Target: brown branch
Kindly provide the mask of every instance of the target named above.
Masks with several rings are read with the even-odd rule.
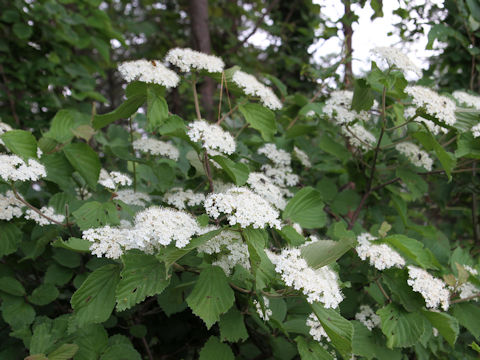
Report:
[[[480,297],[480,293],[478,293],[473,295],[462,299],[458,299],[450,301],[450,304],[460,303],[462,302],[466,302]]]
[[[472,215],[473,231],[475,243],[479,244],[480,238],[480,234],[478,220],[478,211],[477,196],[475,191],[473,191],[472,194]],[[472,173],[472,178],[475,179],[476,173],[476,160],[473,164]]]
[[[150,360],[154,360],[154,358],[149,347],[147,342],[145,338],[146,337],[142,337],[142,342],[144,346],[147,353],[147,355],[149,359]]]
[[[233,47],[227,50],[227,54],[229,54],[234,53],[244,45],[250,37],[254,35],[260,25],[263,21],[266,16],[270,13],[274,6],[276,6],[279,1],[280,0],[273,0],[262,15],[257,21],[254,26],[251,32],[239,43]]]
[[[201,116],[199,104],[198,95],[196,87],[196,79],[192,80],[192,85],[194,97],[194,101],[196,114],[198,120],[201,120]]]
[[[214,193],[213,179],[212,181],[211,170],[208,155],[206,151],[204,151],[204,162],[206,173],[208,179],[210,190],[210,192]]]
[[[8,99],[12,114],[15,120],[16,125],[21,128],[21,123],[16,111],[14,98],[9,88],[9,82],[4,71],[3,65],[1,63],[0,66],[0,71]]]
[[[378,280],[378,279],[379,278],[375,279],[375,282],[379,288],[381,292],[390,304],[392,302],[391,298],[388,295]]]

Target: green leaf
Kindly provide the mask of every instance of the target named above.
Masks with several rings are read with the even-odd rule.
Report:
[[[81,327],[89,323],[100,323],[106,321],[110,316],[115,304],[115,290],[119,280],[119,269],[117,265],[110,264],[101,267],[90,274],[80,287],[73,295],[71,299],[71,303],[75,313],[78,326]]]
[[[298,335],[295,339],[296,344],[297,342],[297,347],[301,360],[334,360],[333,356],[326,351],[320,344],[319,342],[315,341],[311,341],[307,342],[304,337]]]
[[[122,256],[124,267],[120,275],[121,279],[116,290],[117,311],[122,311],[129,308],[142,301],[148,296],[159,294],[168,286],[170,280],[166,277],[165,266],[157,260],[155,256],[146,254],[139,252],[129,252]]]
[[[355,245],[355,237],[351,238],[345,238],[337,241],[331,240],[320,240],[302,247],[301,250],[302,256],[307,262],[310,267],[317,269],[330,264],[334,262]]]
[[[236,163],[228,158],[221,156],[212,156],[212,159],[219,164],[222,168],[234,182],[238,186],[243,186],[246,182],[248,178],[249,174],[249,170],[248,166],[240,162]]]
[[[2,276],[4,277],[0,277],[0,290],[12,295],[17,296],[23,296],[26,294],[25,290],[23,286],[19,281],[12,277],[6,276]]]
[[[11,130],[6,132],[2,135],[0,137],[3,141],[5,145],[10,151],[19,156],[26,159],[29,158],[37,158],[37,142],[35,138],[32,133],[27,131],[21,130]]]
[[[221,343],[217,337],[211,336],[204,346],[200,351],[199,360],[213,360],[211,359],[220,360],[234,360],[235,358],[233,353],[231,349],[227,344]]]
[[[268,239],[268,233],[263,229],[246,228],[242,230],[242,235],[248,247],[250,261],[252,272],[255,277],[255,285],[258,291],[262,290],[270,285],[275,276],[275,268],[267,256],[264,250]]]
[[[353,353],[356,355],[362,356],[368,359],[380,359],[401,360],[402,356],[401,352],[397,350],[393,350],[386,348],[384,338],[379,336],[374,332],[367,329],[363,324],[358,321],[352,321],[354,328],[353,341],[352,339]]]
[[[205,323],[208,329],[216,322],[220,319],[220,315],[228,311],[233,304],[235,299],[233,291],[229,285],[228,279],[222,269],[216,266],[211,266],[203,269],[192,291],[186,300],[187,304],[191,308],[193,313],[200,317]]]
[[[396,171],[396,176],[400,177],[407,187],[410,191],[414,200],[423,197],[428,190],[428,184],[424,181],[422,177],[415,172],[405,168],[398,167]]]
[[[41,161],[46,168],[47,175],[46,179],[55,183],[60,186],[61,189],[66,191],[71,190],[74,185],[71,176],[74,170],[63,153],[58,152],[52,154],[42,155]]]
[[[12,28],[15,35],[20,39],[25,40],[29,38],[30,38],[33,33],[33,29],[32,26],[30,26],[24,23],[15,23]]]
[[[333,156],[343,162],[348,160],[352,156],[348,151],[345,146],[331,138],[327,133],[323,133],[320,137],[318,141],[318,147],[325,152]]]
[[[480,4],[475,0],[466,0],[466,3],[469,9],[471,14],[474,18],[475,20],[480,21]]]
[[[245,326],[244,318],[241,312],[234,307],[232,307],[228,312],[220,317],[219,326],[220,333],[220,337],[221,341],[236,342],[242,341],[247,339],[249,335]]]
[[[439,269],[441,266],[432,253],[429,249],[424,248],[424,245],[419,241],[400,234],[390,235],[383,239],[383,241],[391,246],[396,250],[400,252],[400,254],[415,262],[417,264],[426,269]]]
[[[480,159],[480,138],[474,138],[472,132],[467,132],[469,133],[464,133],[459,135],[457,142],[457,149],[455,155],[457,158],[464,157],[476,159]]]
[[[106,331],[103,326],[94,324],[90,324],[78,330],[76,335],[75,342],[79,347],[78,353],[75,356],[75,360],[87,360],[98,359],[100,355],[104,350],[107,346],[108,342],[108,335]]]
[[[30,341],[30,345],[29,348],[30,354],[42,354],[46,353],[48,349],[52,346],[55,340],[51,331],[51,323],[43,323],[38,325],[34,326],[32,337]]]
[[[160,126],[164,124],[168,118],[169,115],[167,102],[163,96],[160,95],[163,93],[163,89],[156,86],[149,85],[147,88],[147,129],[152,132],[157,130]]]
[[[105,351],[100,358],[100,360],[142,360],[141,356],[131,345],[123,344],[116,344],[108,347]]]
[[[261,133],[262,137],[265,141],[272,141],[273,137],[277,130],[274,113],[270,110],[258,104],[247,104],[238,106],[241,113],[242,113],[247,123],[252,127],[257,130]]]
[[[71,140],[74,136],[73,129],[77,128],[78,126],[88,124],[90,120],[90,118],[84,114],[78,112],[78,111],[66,109],[59,110],[51,121],[49,131],[44,134],[45,137],[53,139],[62,144],[67,142]]]
[[[66,241],[59,237],[53,242],[52,246],[54,247],[66,249],[71,251],[83,253],[85,252],[89,252],[90,246],[93,244],[89,241],[84,239],[79,238],[71,237]]]
[[[108,224],[114,225],[118,225],[119,223],[117,210],[115,206],[112,202],[104,203],[100,203],[96,201],[92,201],[84,204],[77,210],[72,213],[72,214],[75,219],[77,224],[82,231],[90,228],[94,228],[104,226]]]
[[[22,232],[12,223],[0,222],[0,257],[14,253],[17,249],[22,239]]]
[[[278,233],[292,246],[298,246],[303,244],[306,240],[304,236],[300,234],[291,226],[287,225],[288,226],[283,226],[281,230],[277,230]]]
[[[271,81],[277,88],[280,92],[282,96],[283,97],[287,96],[287,87],[281,80],[274,76],[269,74],[265,74],[265,77]]]
[[[437,312],[422,310],[422,314],[426,317],[433,327],[437,329],[439,333],[443,336],[452,347],[455,343],[459,333],[459,325],[458,320],[446,313]]]
[[[147,334],[147,328],[145,325],[137,324],[132,326],[129,329],[129,333],[133,336],[140,339],[146,336]]]
[[[374,99],[373,91],[372,90],[365,79],[356,79],[354,86],[354,92],[352,102],[351,109],[357,111],[366,110],[370,110],[373,105]]]
[[[59,293],[58,289],[52,284],[44,283],[37,287],[27,299],[32,303],[41,306],[46,305],[54,301],[58,297]]]
[[[480,308],[476,304],[468,303],[460,303],[454,305],[453,310],[453,314],[460,324],[464,327],[478,340],[480,339],[480,322],[477,320],[480,319]]]
[[[140,106],[142,106],[146,99],[146,95],[142,94],[133,95],[123,102],[118,108],[111,112],[106,114],[99,115],[95,115],[93,121],[93,128],[96,130],[100,129],[119,119],[125,119],[129,117],[137,111]]]
[[[77,344],[62,344],[62,345],[50,353],[48,355],[48,360],[67,360],[73,358],[73,357],[77,352],[79,348]]]
[[[415,132],[414,137],[427,149],[433,149],[437,156],[450,181],[452,180],[451,171],[455,168],[456,164],[456,160],[455,156],[451,153],[446,152],[444,148],[439,144],[433,135],[429,132]]]
[[[7,294],[6,296],[2,296],[3,300],[1,307],[2,315],[5,322],[9,324],[13,329],[20,329],[31,324],[35,318],[35,311],[33,307],[25,302],[25,300],[21,297],[13,297],[6,298]]]
[[[390,304],[385,307],[377,311],[377,313],[381,319],[381,328],[387,339],[387,345],[389,348],[398,347],[407,347],[415,345],[424,332],[424,320],[419,312],[409,313],[403,310],[395,304]]]
[[[305,187],[296,193],[294,197],[289,201],[283,213],[282,218],[285,220],[289,220],[295,223],[299,223],[302,228],[312,229],[315,228],[322,228],[326,223],[326,215],[323,210],[324,206],[321,195],[318,191],[310,187]]]
[[[343,357],[347,358],[351,354],[352,350],[353,326],[351,322],[342,317],[339,313],[332,309],[326,309],[319,303],[313,303],[311,306],[314,312],[331,341],[332,345],[338,350]]]
[[[81,175],[92,189],[95,189],[98,180],[101,167],[100,161],[97,153],[86,143],[72,143],[67,145],[62,149],[67,159],[75,170]]]
[[[407,284],[408,276],[406,271],[398,269],[389,269],[384,271],[382,276],[382,280],[391,291],[391,297],[394,301],[399,303],[403,305],[406,310],[410,312],[418,311],[425,306],[424,298],[418,293],[413,291],[411,287]]]

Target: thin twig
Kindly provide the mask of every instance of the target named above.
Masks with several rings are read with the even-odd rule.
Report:
[[[14,98],[12,95],[9,88],[9,82],[4,71],[3,65],[1,63],[0,65],[0,73],[2,77],[9,102],[12,114],[15,120],[16,125],[20,127],[21,123],[16,111]]]
[[[312,103],[320,96],[323,89],[324,84],[322,83],[321,87],[320,88],[309,101],[309,103]],[[298,119],[300,115],[298,113],[297,115],[289,124],[286,129],[287,130],[288,130],[295,124]]]
[[[236,104],[230,111],[222,116],[217,122],[218,125],[222,123],[225,119],[225,118],[229,116],[237,110],[240,105],[244,105],[242,104]]]
[[[201,120],[201,116],[199,103],[198,94],[196,88],[196,81],[194,78],[192,81],[192,85],[194,97],[194,101],[196,114],[198,120]]]
[[[154,358],[149,347],[147,342],[145,338],[146,337],[142,337],[142,342],[146,350],[148,358],[150,359],[148,360],[154,360]]]
[[[206,173],[208,179],[210,190],[210,192],[214,193],[213,179],[212,181],[211,170],[208,155],[206,151],[204,151],[204,161]]]
[[[135,150],[133,146],[133,132],[132,121],[132,117],[129,117],[129,121],[130,135],[131,146],[133,157],[135,157]],[[132,161],[133,171],[133,178],[134,192],[136,192],[137,186],[136,167],[136,162],[134,161]]]
[[[475,191],[473,191],[472,194],[472,215],[473,231],[475,243],[479,244],[478,243],[480,240],[479,228],[478,219],[478,211],[477,196]],[[472,178],[475,179],[476,175],[476,160],[473,164],[472,171]]]
[[[378,277],[376,280],[375,278],[375,282],[379,288],[381,292],[387,300],[390,304],[392,300],[391,299],[386,292],[378,280]]]
[[[460,303],[462,302],[466,302],[480,297],[480,293],[478,293],[471,296],[465,298],[459,299],[457,299],[450,301],[450,304]]]
[[[222,100],[223,92],[223,85],[225,77],[225,73],[226,72],[222,71],[221,84],[220,95],[218,109],[217,124],[220,124],[221,122],[221,117],[220,119],[221,111]]]

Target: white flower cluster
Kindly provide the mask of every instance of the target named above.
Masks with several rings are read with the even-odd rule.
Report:
[[[74,189],[77,196],[77,199],[81,200],[85,200],[89,199],[92,195],[92,193],[87,190],[89,189],[82,187],[78,187]]]
[[[324,113],[335,121],[339,125],[343,124],[347,124],[352,122],[357,119],[367,121],[370,119],[369,113],[363,110],[359,112],[350,109],[352,104],[353,96],[353,92],[346,90],[339,90],[331,93],[329,99],[325,103],[323,110]]]
[[[480,96],[478,96],[472,95],[463,91],[453,91],[452,95],[459,103],[467,105],[468,107],[472,107],[478,110],[480,110]]]
[[[14,181],[36,181],[42,178],[47,176],[45,167],[37,161],[33,159],[30,159],[26,162],[19,157],[15,155],[10,155],[0,154],[0,176],[3,180],[7,182]]]
[[[257,152],[259,154],[263,154],[277,166],[289,166],[291,163],[291,155],[283,149],[277,149],[276,145],[272,143],[267,143],[258,149]]]
[[[282,108],[282,104],[271,88],[268,87],[259,82],[255,77],[242,71],[238,70],[233,74],[232,80],[235,84],[243,90],[246,95],[255,96],[259,97],[264,106],[273,110],[277,110]]]
[[[420,86],[407,86],[404,91],[413,98],[413,103],[419,107],[425,108],[426,112],[444,122],[448,125],[453,125],[456,121],[455,112],[456,106],[454,101],[445,96],[441,96],[434,91],[426,87]]]
[[[95,256],[100,257],[104,256],[108,258],[117,259],[122,255],[124,250],[132,249],[132,243],[131,239],[132,233],[131,229],[125,228],[118,228],[107,226],[89,229],[82,232],[82,238],[91,242],[92,242],[90,249]]]
[[[152,155],[158,155],[166,157],[173,160],[177,161],[179,157],[179,150],[175,146],[170,143],[151,138],[141,138],[134,141],[132,145],[135,150],[140,151],[144,153],[149,153]]]
[[[213,155],[216,151],[230,155],[234,153],[236,147],[235,140],[229,132],[223,130],[219,125],[207,123],[205,120],[198,120],[188,125],[189,129],[187,134],[192,141],[197,142],[201,142],[203,147]]]
[[[225,65],[222,59],[216,56],[210,55],[187,48],[175,48],[169,50],[165,58],[166,61],[180,68],[181,72],[189,72],[193,70],[206,70],[207,72],[214,73],[222,72]]]
[[[377,239],[368,233],[363,233],[357,237],[358,244],[356,250],[359,257],[363,260],[369,259],[370,264],[379,270],[387,269],[392,267],[396,267],[400,268],[405,266],[405,260],[394,250],[386,244],[373,244],[370,242]]]
[[[471,128],[472,133],[474,138],[480,137],[480,123],[476,125]]]
[[[35,221],[38,225],[42,226],[46,225],[55,224],[35,211],[31,209],[27,209],[26,211],[25,218],[31,220]],[[60,214],[56,214],[54,208],[52,207],[47,207],[45,206],[40,209],[39,209],[41,213],[56,221],[61,223],[65,220],[65,216]]]
[[[315,270],[309,267],[306,261],[301,256],[301,248],[291,248],[289,249],[283,249],[280,254],[276,254],[267,250],[267,255],[275,267],[276,272],[280,274],[285,284],[303,292],[307,297],[307,301],[311,303],[318,301],[322,302],[326,308],[336,308],[343,299],[342,293],[338,284],[338,277],[336,273],[327,266],[325,266]]]
[[[0,121],[0,135],[4,134],[4,133],[12,130],[12,127],[9,125]],[[5,145],[3,141],[3,140],[0,139],[0,145]]]
[[[312,165],[308,156],[305,152],[298,148],[299,147],[294,146],[294,150],[293,153],[303,166],[307,168],[310,168]]]
[[[359,321],[364,325],[365,325],[371,332],[374,327],[379,327],[381,323],[381,318],[372,310],[370,306],[366,305],[361,305],[359,308],[360,311],[355,315],[355,319]]]
[[[254,305],[256,306],[256,310],[261,319],[268,322],[273,313],[271,309],[269,307],[269,299],[264,296],[263,297],[265,312],[262,309],[262,307],[260,303],[256,300],[253,301]]]
[[[109,189],[115,190],[119,186],[128,186],[132,185],[132,179],[128,175],[115,171],[109,173],[105,169],[101,169],[99,177],[98,183],[105,187]]]
[[[363,126],[358,123],[353,124],[355,125],[350,126],[342,127],[341,132],[347,137],[349,142],[353,147],[367,151],[375,147],[376,143],[376,139],[374,135],[363,127]]]
[[[436,124],[432,121],[419,116],[417,116],[414,121],[420,123],[420,122],[425,123],[425,124],[428,129],[433,135],[437,135],[441,132],[446,133],[448,132],[448,129],[442,127]],[[408,119],[414,116],[416,112],[416,108],[412,107],[409,107],[405,109],[404,116]]]
[[[205,199],[205,195],[201,193],[196,193],[189,189],[185,190],[179,187],[174,187],[165,194],[163,198],[165,202],[173,206],[178,209],[183,210],[189,205],[189,207],[199,205],[203,203]]]
[[[468,282],[463,284],[458,288],[459,292],[459,297],[462,299],[466,299],[476,295],[480,293],[480,290],[470,282]],[[473,300],[478,301],[478,297]]]
[[[118,69],[122,76],[127,82],[138,81],[149,83],[154,83],[169,88],[175,88],[178,84],[180,80],[179,76],[174,72],[165,67],[160,61],[156,60],[146,61],[148,60],[137,60],[135,61],[131,61],[125,62],[119,65]]]
[[[411,163],[416,166],[425,168],[428,172],[432,170],[433,162],[432,158],[428,155],[428,153],[422,150],[416,145],[412,143],[408,142],[402,142],[395,145],[396,150],[408,158]]]
[[[23,214],[22,209],[24,204],[18,200],[15,196],[14,191],[9,190],[4,194],[0,194],[0,220],[5,220],[9,221],[15,217],[21,217]]]
[[[265,175],[261,173],[255,172],[251,172],[247,180],[247,183],[254,192],[262,197],[275,207],[283,211],[287,203],[281,188],[273,183],[270,178]]]
[[[434,277],[424,270],[418,267],[412,266],[408,266],[409,279],[406,282],[412,287],[413,291],[418,292],[422,295],[425,300],[427,308],[437,309],[440,305],[444,311],[447,311],[449,307],[449,300],[450,294],[445,283],[440,279]]]
[[[387,62],[389,66],[395,66],[399,68],[405,75],[410,72],[415,73],[418,77],[422,77],[422,72],[420,68],[411,61],[411,59],[398,49],[391,47],[377,47],[372,50],[372,52],[382,58]]]
[[[309,333],[313,338],[315,340],[319,342],[321,342],[324,337],[328,343],[329,341],[330,343],[330,339],[320,322],[314,313],[311,313],[307,319],[306,321],[306,325],[310,328]]]
[[[144,207],[149,203],[151,202],[151,198],[148,194],[141,192],[135,192],[134,190],[130,189],[123,189],[116,192],[117,196],[115,198],[129,205]]]
[[[257,228],[263,228],[268,225],[268,226],[279,229],[281,228],[281,224],[278,218],[279,214],[275,208],[262,197],[245,187],[233,187],[222,193],[213,193],[208,195],[204,204],[207,214],[215,219],[219,217],[221,213],[226,214],[230,225],[238,224],[243,228],[250,226]]]

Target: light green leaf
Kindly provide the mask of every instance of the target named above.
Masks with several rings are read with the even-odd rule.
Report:
[[[389,348],[398,347],[407,347],[412,346],[417,343],[424,332],[424,321],[425,321],[419,312],[409,313],[403,310],[395,304],[390,304],[385,307],[377,311],[377,313],[381,319],[381,328],[387,339],[387,345]]]
[[[133,95],[123,102],[118,108],[111,112],[106,114],[99,115],[95,115],[93,122],[93,128],[96,130],[100,129],[119,119],[125,119],[129,117],[137,111],[140,106],[142,106],[146,99],[146,95],[142,94]]]
[[[12,295],[17,296],[23,296],[26,294],[25,290],[23,286],[19,281],[12,277],[6,276],[2,276],[4,277],[0,277],[0,290]]]
[[[315,228],[322,228],[326,223],[326,215],[323,210],[324,206],[320,193],[316,190],[310,187],[305,187],[296,193],[294,197],[289,201],[283,213],[282,218],[285,220],[289,220],[295,223],[299,223],[302,228],[312,229]]]
[[[239,106],[240,113],[242,113],[247,123],[252,127],[257,130],[261,132],[262,138],[266,141],[272,141],[273,137],[277,130],[274,113],[270,110],[258,104],[247,104]]]
[[[468,303],[460,303],[454,305],[453,310],[453,314],[460,324],[464,327],[478,340],[480,339],[480,322],[477,320],[480,319],[480,308],[476,304]]]
[[[66,249],[72,251],[83,253],[85,252],[89,252],[90,246],[93,244],[89,241],[84,239],[79,238],[71,237],[66,241],[59,237],[53,242],[52,246],[54,247]]]
[[[459,333],[459,325],[458,320],[446,313],[437,312],[422,310],[422,314],[426,317],[433,327],[437,329],[439,333],[443,336],[452,347],[455,343]]]
[[[72,358],[77,352],[79,348],[77,344],[62,344],[62,345],[50,353],[48,355],[48,359],[51,360],[68,360]]]
[[[71,140],[74,136],[73,129],[74,129],[81,125],[85,125],[90,122],[90,118],[88,115],[80,113],[78,111],[67,109],[63,109],[57,112],[57,113],[51,121],[49,131],[44,134],[45,137],[53,139],[62,144],[67,142]]]
[[[67,145],[62,149],[67,159],[75,170],[81,175],[92,189],[95,189],[98,181],[101,165],[98,155],[87,143],[72,143]]]
[[[161,96],[163,89],[156,86],[149,85],[147,88],[147,129],[152,132],[157,130],[160,126],[164,124],[168,118],[169,115],[167,102],[163,96]]]
[[[353,326],[351,322],[342,317],[339,313],[332,309],[326,309],[319,303],[314,303],[310,305],[328,336],[330,337],[332,345],[340,352],[343,357],[348,358],[352,351]]]
[[[296,344],[297,342],[297,347],[301,360],[334,360],[333,356],[326,351],[320,344],[319,342],[315,341],[311,341],[307,342],[304,337],[298,335],[295,339]]]
[[[345,238],[337,241],[331,240],[320,240],[302,247],[301,252],[303,257],[307,262],[309,266],[315,269],[328,265],[334,262],[355,245],[355,238]]]
[[[96,201],[92,201],[84,204],[77,210],[72,213],[72,214],[75,219],[77,224],[81,230],[87,230],[85,229],[100,227],[108,224],[113,225],[119,225],[117,210],[114,204],[110,202],[106,203],[100,203]]]
[[[27,131],[21,130],[12,130],[6,132],[0,136],[4,143],[7,148],[13,153],[25,159],[32,158],[37,158],[37,142],[35,138],[32,133]]]
[[[275,268],[267,256],[264,250],[268,239],[268,233],[263,229],[246,228],[242,230],[242,235],[248,247],[250,264],[256,280],[255,284],[258,292],[259,291],[267,287],[275,277]]]
[[[277,231],[291,246],[298,246],[302,244],[306,241],[305,237],[297,232],[292,226],[288,225],[284,226],[283,226],[281,230]]]
[[[30,342],[29,350],[31,355],[36,354],[42,354],[46,353],[48,349],[52,346],[55,340],[51,332],[51,325],[48,323],[42,323],[34,327],[33,333]]]
[[[249,335],[246,329],[243,316],[241,312],[234,307],[232,307],[228,312],[220,317],[219,325],[220,333],[220,337],[221,341],[236,342],[242,341],[247,339]]]
[[[351,109],[357,111],[366,110],[370,110],[373,105],[374,99],[373,92],[371,88],[367,83],[366,79],[356,79],[354,86],[354,91]]]
[[[248,178],[249,174],[249,170],[248,166],[240,162],[236,163],[228,158],[221,156],[216,155],[211,158],[218,163],[234,182],[238,186],[243,186],[246,182]]]
[[[426,269],[439,269],[441,266],[436,259],[429,249],[424,248],[424,245],[419,241],[400,234],[390,235],[383,239],[383,241],[391,246],[396,250],[397,250],[404,256],[415,262],[417,264]]]
[[[186,300],[187,304],[191,308],[193,313],[200,317],[205,323],[208,329],[216,322],[220,319],[220,315],[228,311],[233,304],[235,299],[233,291],[229,285],[228,279],[222,269],[216,266],[211,266],[203,269],[192,291]]]
[[[115,304],[115,289],[120,279],[119,274],[119,269],[117,265],[109,264],[99,268],[89,275],[79,288],[73,295],[71,299],[71,303],[75,313],[77,322],[79,327],[83,326],[90,323],[100,323],[106,321],[110,316]]]
[[[0,222],[0,257],[14,253],[17,249],[22,239],[22,232],[12,223]]]
[[[55,183],[62,189],[66,191],[71,190],[73,186],[73,181],[71,176],[74,170],[63,153],[57,151],[57,153],[42,155],[41,161],[46,168],[47,175],[46,179]]]
[[[375,333],[367,329],[363,324],[358,321],[352,321],[354,327],[354,331],[352,343],[354,354],[370,359],[378,359],[401,360],[402,356],[401,351],[397,350],[393,350],[386,348],[384,338],[379,336]]]
[[[131,251],[122,256],[124,267],[120,275],[121,279],[116,290],[117,311],[122,311],[129,308],[142,301],[148,296],[159,294],[168,286],[169,280],[166,275],[165,266],[157,260],[156,256],[138,252]]]
[[[220,360],[233,360],[235,359],[234,355],[232,351],[228,345],[220,342],[218,338],[214,336],[211,336],[204,346],[200,351],[199,360],[213,360],[211,359]]]

